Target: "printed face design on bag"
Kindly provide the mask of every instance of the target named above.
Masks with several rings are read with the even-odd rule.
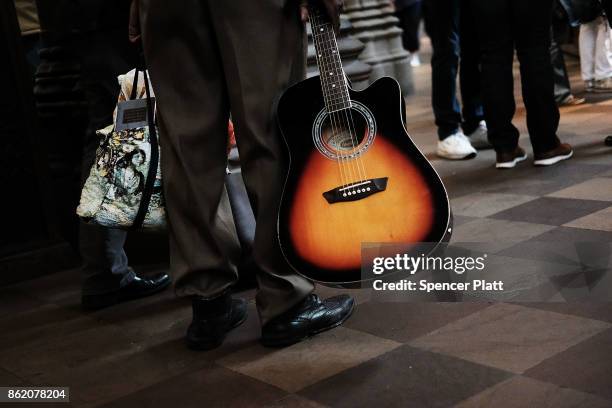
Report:
[[[113,182],[115,186],[115,196],[127,196],[141,192],[144,188],[144,184],[145,176],[139,171],[138,167],[142,165],[146,162],[146,155],[144,151],[140,149],[137,149],[127,154],[117,162],[115,176]]]

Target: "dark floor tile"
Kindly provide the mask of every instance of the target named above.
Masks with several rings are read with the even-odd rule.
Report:
[[[23,386],[27,385],[27,382],[14,374],[4,369],[0,368],[0,387],[13,386]]]
[[[577,162],[568,161],[555,166],[547,167],[519,166],[515,169],[509,172],[497,172],[504,173],[499,176],[494,176],[482,181],[482,191],[508,193],[543,196],[584,181],[606,171],[609,166],[594,164],[585,164]]]
[[[91,317],[112,324],[122,326],[125,335],[136,341],[143,340],[156,340],[163,342],[166,334],[171,335],[177,327],[185,328],[190,321],[192,313],[190,300],[177,299],[170,289],[163,293],[129,302],[119,304],[87,315]]]
[[[51,304],[47,304],[25,312],[0,318],[0,349],[9,349],[13,347],[22,347],[27,344],[39,341],[43,338],[49,340],[67,335],[76,331],[85,330],[95,324],[95,320],[88,318],[77,312]]]
[[[401,342],[407,342],[439,328],[449,323],[487,307],[488,303],[469,302],[465,303],[445,303],[395,302],[383,303],[372,301],[359,306],[359,310],[344,326],[366,332],[381,337]]]
[[[501,219],[559,226],[571,221],[590,214],[605,208],[609,207],[610,203],[591,200],[583,200],[547,197],[542,197],[537,199],[497,213],[489,217],[492,218]]]
[[[299,393],[312,400],[334,407],[383,407],[387,408],[398,407],[448,407],[477,393],[511,376],[506,372],[472,363],[456,358],[415,349],[405,345],[385,354],[307,388]]]
[[[564,265],[573,266],[576,271],[585,270],[589,268],[599,270],[604,270],[612,268],[611,262],[612,256],[612,242],[598,241],[592,239],[589,241],[541,241],[531,240],[516,244],[499,252],[497,255],[520,259],[541,261]]]
[[[13,287],[7,287],[3,288],[0,288],[0,298],[2,301],[2,306],[0,309],[0,318],[8,316],[13,316],[41,306],[44,302],[27,295],[27,294]],[[2,326],[0,322],[0,330],[2,330]]]
[[[195,408],[260,407],[282,398],[286,393],[272,386],[216,365],[212,365],[197,371],[169,379],[146,388],[103,406],[107,408],[116,407],[168,407]]]
[[[124,333],[132,339],[139,348],[147,349],[158,358],[170,365],[188,365],[195,361],[199,363],[204,362],[210,363],[238,350],[256,345],[259,341],[261,330],[254,302],[248,304],[248,319],[241,325],[230,332],[225,339],[222,346],[212,350],[203,352],[195,352],[187,349],[184,338],[188,326],[191,320],[190,314],[187,320],[182,320],[174,324],[172,323],[164,329],[160,328],[140,329],[138,322]]]
[[[49,302],[58,303],[65,302],[67,298],[70,298],[75,296],[79,297],[81,280],[80,269],[76,268],[54,273],[32,280],[25,281],[11,286],[32,297],[36,298],[44,302]]]
[[[35,383],[40,384],[50,384],[70,386],[72,395],[74,399],[89,406],[103,404],[120,398],[180,375],[200,369],[210,363],[203,361],[193,354],[188,361],[183,353],[178,352],[174,354],[175,359],[169,361],[147,350],[142,350],[137,347],[124,347],[113,352],[101,353],[95,359],[91,359],[83,363],[69,366],[56,365],[37,375]]]
[[[527,371],[524,375],[543,381],[601,396],[608,399],[612,400],[612,328],[575,345],[534,367]]]
[[[0,349],[0,364],[5,368],[23,378],[34,383],[40,380],[59,368],[65,368],[72,369],[90,362],[119,357],[130,353],[134,348],[130,340],[123,335],[120,328],[91,320],[84,329],[66,332],[62,332],[63,325],[50,325],[47,333],[42,333],[36,340],[7,349]]]

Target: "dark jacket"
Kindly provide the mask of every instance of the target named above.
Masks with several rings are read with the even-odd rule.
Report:
[[[611,27],[612,27],[612,0],[602,0],[602,5],[605,13],[607,17]]]
[[[601,1],[599,0],[558,0],[567,13],[570,24],[575,27],[581,24],[590,22],[601,16],[603,11]]]

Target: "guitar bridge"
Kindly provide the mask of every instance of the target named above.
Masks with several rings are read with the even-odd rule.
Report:
[[[388,182],[388,177],[381,178],[370,179],[351,184],[345,186],[341,186],[325,192],[322,194],[329,204],[340,202],[356,201],[385,190]]]

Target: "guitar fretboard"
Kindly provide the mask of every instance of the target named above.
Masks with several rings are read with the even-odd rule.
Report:
[[[335,34],[332,25],[324,14],[315,7],[310,7],[309,11],[313,40],[315,48],[317,63],[320,73],[321,83],[326,109],[329,113],[352,107],[349,94],[347,81],[343,70]]]

